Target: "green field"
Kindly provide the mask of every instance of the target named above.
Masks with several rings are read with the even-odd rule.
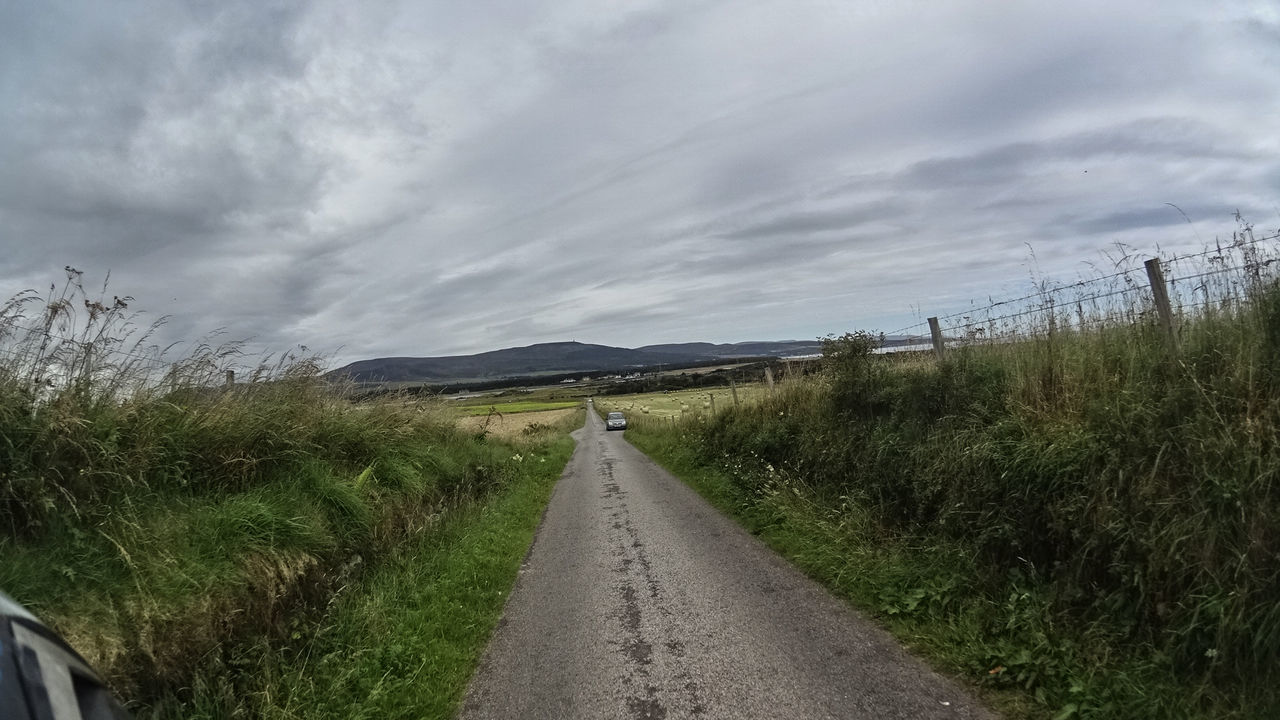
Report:
[[[595,405],[601,412],[622,411],[631,419],[637,415],[665,419],[711,413],[713,408],[717,414],[735,406],[733,391],[726,386],[715,388],[701,388],[685,390],[611,396],[598,396],[592,399]],[[767,387],[762,383],[738,384],[736,391],[739,405],[755,404],[769,395]]]
[[[578,407],[582,405],[582,401],[572,400],[549,401],[527,400],[506,402],[489,402],[482,404],[461,404],[455,407],[458,411],[467,416],[482,416],[495,412],[499,414],[511,414],[531,412],[538,412]]]

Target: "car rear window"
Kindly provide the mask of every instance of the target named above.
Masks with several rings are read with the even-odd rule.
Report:
[[[607,417],[610,419],[622,419],[624,415],[620,412],[610,412]]]

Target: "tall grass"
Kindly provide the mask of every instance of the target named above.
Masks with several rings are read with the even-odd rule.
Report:
[[[521,476],[511,487],[484,502],[467,505],[446,516],[437,528],[397,545],[377,567],[350,582],[317,613],[290,620],[287,638],[256,637],[222,656],[190,687],[162,697],[139,718],[217,719],[231,717],[290,718],[447,718],[453,716],[509,593],[557,478],[573,449],[573,441],[561,431],[537,443],[539,450],[521,452]]]
[[[922,611],[936,595],[982,618],[971,648],[951,649],[966,672],[990,685],[1018,685],[1065,717],[1265,717],[1276,709],[1280,654],[1280,295],[1269,257],[1252,242],[1238,247],[1239,271],[1197,288],[1198,300],[1181,318],[1176,345],[1171,345],[1141,297],[1090,324],[1051,319],[1063,306],[1046,297],[1036,323],[997,341],[973,342],[952,348],[941,362],[928,355],[875,355],[877,337],[863,333],[828,339],[822,380],[784,386],[772,401],[671,426],[638,424],[642,444],[675,431],[693,442],[705,467],[716,468],[758,527],[860,538],[846,552],[903,553],[928,566],[927,556],[951,558],[909,588],[888,588],[872,609],[892,614]],[[876,574],[848,559],[827,558],[835,566]],[[818,569],[834,578],[849,570]]]
[[[66,283],[45,296],[24,292],[0,309],[0,586],[38,613],[102,670],[125,698],[137,704],[190,684],[204,666],[218,666],[243,642],[287,638],[291,623],[326,605],[331,595],[408,540],[428,536],[453,509],[531,476],[531,468],[513,458],[550,444],[560,431],[529,439],[519,447],[455,429],[451,416],[428,402],[391,397],[356,404],[321,376],[316,358],[288,355],[246,365],[241,346],[202,344],[179,356],[152,344],[158,324],[140,325],[127,299],[86,292],[79,272],[68,268]],[[226,382],[227,369],[237,369],[237,382]]]

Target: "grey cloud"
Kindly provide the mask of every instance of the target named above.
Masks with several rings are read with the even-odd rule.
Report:
[[[246,216],[255,216],[277,226],[298,226],[320,177],[320,169],[268,97],[274,76],[296,74],[299,64],[284,49],[295,14],[268,6],[223,4],[212,16],[183,16],[176,6],[158,17],[137,17],[136,8],[122,7],[119,14],[100,15],[82,7],[62,25],[25,13],[29,54],[8,57],[15,71],[8,74],[0,90],[11,110],[0,119],[8,140],[0,145],[7,171],[0,178],[0,207],[26,243],[15,257],[25,271],[33,270],[51,247],[65,246],[66,260],[104,267],[128,265],[164,246],[212,246],[218,234],[232,233]]]
[[[1275,18],[1249,3],[1087,3],[991,9],[977,0],[918,11],[802,2],[649,2],[619,10],[585,2],[531,2],[504,6],[378,1],[355,6],[335,1],[104,5],[73,0],[63,4],[9,3],[0,11],[0,289],[46,285],[66,263],[103,275],[154,315],[171,314],[165,337],[190,339],[218,326],[265,347],[343,348],[342,358],[475,351],[556,339],[627,343],[812,336],[859,326],[900,327],[922,305],[939,312],[978,296],[1018,290],[1037,262],[1041,273],[1071,275],[1111,243],[1187,245],[1230,229],[1235,207],[1260,222],[1274,213],[1280,172],[1268,119],[1280,112]],[[1191,228],[1165,202],[1181,205],[1196,224]]]
[[[1079,232],[1087,234],[1120,232],[1128,230],[1149,228],[1154,229],[1183,224],[1188,221],[1176,209],[1170,206],[1157,207],[1117,211],[1098,216],[1075,219],[1064,218],[1062,222]],[[1221,213],[1224,208],[1212,206],[1195,206],[1182,209],[1189,217],[1210,217],[1216,213]]]
[[[842,237],[801,242],[774,242],[745,245],[736,243],[709,245],[708,250],[702,257],[678,261],[667,265],[666,274],[674,277],[703,278],[710,274],[719,277],[731,277],[736,273],[744,273],[772,266],[783,265],[789,268],[802,269],[824,262],[840,251],[845,250],[867,238],[862,234],[852,237]]]
[[[1112,159],[1139,158],[1166,160],[1212,159],[1216,161],[1247,160],[1250,154],[1244,148],[1231,148],[1210,125],[1185,118],[1162,117],[1137,120],[1116,126],[1039,141],[1004,144],[969,155],[928,159],[913,164],[897,180],[902,188],[919,189],[932,187],[1008,185],[1050,162],[1079,162],[1081,172],[1088,171],[1087,162]]]
[[[723,233],[720,237],[728,239],[752,239],[785,236],[805,235],[854,228],[864,224],[892,217],[901,213],[904,209],[902,203],[886,200],[879,200],[860,207],[835,209],[800,211],[767,220],[736,230]]]

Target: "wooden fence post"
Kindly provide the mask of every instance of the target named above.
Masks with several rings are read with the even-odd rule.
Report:
[[[774,379],[771,367],[767,366],[765,368],[765,376],[771,395],[773,394],[774,390]]]
[[[736,384],[733,378],[729,377],[729,382],[734,403],[735,408],[739,407],[739,402],[738,395],[736,389]]]
[[[1151,287],[1159,321],[1165,331],[1170,347],[1175,350],[1178,346],[1175,323],[1167,288],[1159,258],[1153,258],[1145,261],[1145,266]]]
[[[714,393],[709,393],[710,409],[710,413],[714,416],[716,411],[715,410],[715,398]]]
[[[225,383],[226,387],[230,387],[234,385],[235,380],[234,379],[235,374],[233,370],[228,369],[226,372],[226,376]]]
[[[92,375],[93,347],[93,343],[86,343],[84,346],[84,353],[83,366],[81,370],[81,376],[80,381],[84,388],[87,389]]]
[[[937,317],[929,317],[928,322],[932,338],[933,345],[936,355],[939,360],[943,359],[945,355],[945,346],[943,337]]]

